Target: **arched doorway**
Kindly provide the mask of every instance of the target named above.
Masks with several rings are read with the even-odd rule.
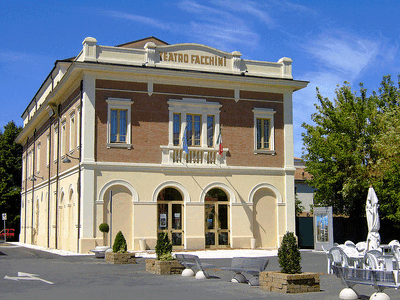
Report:
[[[181,249],[184,247],[183,216],[183,205],[184,201],[181,192],[174,188],[168,187],[160,191],[157,197],[157,229],[158,235],[165,232],[167,233],[172,243],[174,249]]]
[[[230,247],[229,220],[229,200],[227,194],[222,189],[218,188],[213,188],[208,191],[205,197],[205,244],[207,248],[226,248]]]
[[[114,185],[108,189],[105,193],[105,198],[103,206],[103,221],[99,223],[105,222],[109,224],[110,230],[108,234],[106,234],[106,241],[112,246],[114,242],[116,234],[120,231],[122,232],[126,240],[128,249],[133,249],[132,237],[133,217],[132,200],[132,196],[131,192],[127,187],[120,185]]]
[[[275,248],[278,246],[277,231],[277,213],[276,202],[277,202],[275,193],[269,189],[265,188],[260,188],[254,195],[253,200],[254,206],[253,217],[254,223],[253,227],[254,231],[254,237],[256,240],[256,247],[265,248]]]

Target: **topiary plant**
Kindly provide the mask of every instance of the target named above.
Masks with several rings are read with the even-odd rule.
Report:
[[[297,274],[301,273],[301,264],[300,266],[301,257],[297,242],[293,232],[286,232],[283,238],[282,243],[278,250],[278,260],[282,273],[291,274]]]
[[[125,239],[121,231],[119,231],[116,236],[114,241],[113,248],[113,252],[116,253],[123,253],[127,252],[127,244]]]
[[[104,233],[108,233],[109,231],[109,225],[106,223],[101,223],[99,226],[99,228],[100,232]]]
[[[172,249],[172,244],[168,236],[168,233],[160,233],[158,237],[155,249],[156,250],[157,260],[170,260]]]

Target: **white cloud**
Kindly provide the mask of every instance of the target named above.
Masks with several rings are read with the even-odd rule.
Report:
[[[324,98],[328,98],[333,101],[335,94],[335,89],[337,85],[342,86],[346,78],[334,73],[324,72],[309,72],[302,75],[302,78],[306,78],[310,82],[307,88],[301,90],[294,93],[293,98],[293,113],[294,135],[294,152],[296,157],[300,157],[303,145],[301,134],[305,131],[301,126],[304,122],[308,124],[312,124],[311,115],[316,112],[314,104],[318,103],[316,89],[318,87],[321,94]]]
[[[12,51],[4,50],[0,50],[0,62],[9,63],[14,62],[31,61],[35,59],[35,57],[30,54]]]
[[[271,28],[275,26],[275,23],[269,13],[262,9],[260,4],[250,1],[224,0],[219,1],[212,2],[218,5],[223,9],[232,11],[237,12],[246,13],[257,18],[257,19]]]
[[[304,46],[304,50],[314,57],[321,64],[320,68],[330,68],[334,71],[347,75],[349,80],[356,78],[361,72],[365,68],[375,59],[379,52],[380,46],[379,41],[358,37],[342,31],[328,32],[321,33],[315,40],[309,40],[307,44]]]
[[[116,19],[124,19],[132,21],[138,22],[158,28],[166,30],[170,30],[170,26],[164,22],[162,22],[156,19],[142,16],[115,11],[104,11],[103,14],[107,16],[112,17]]]

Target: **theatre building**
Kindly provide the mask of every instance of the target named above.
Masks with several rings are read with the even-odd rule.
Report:
[[[168,44],[153,37],[113,47],[98,45],[96,39],[88,37],[83,42],[82,51],[70,59],[58,60],[22,115],[24,126],[16,141],[23,145],[23,171],[21,201],[21,242],[82,253],[86,253],[98,245],[111,245],[118,230],[123,232],[130,250],[139,250],[145,238],[147,248],[154,250],[158,233],[167,232],[175,249],[234,248],[277,248],[286,231],[295,231],[294,176],[292,93],[308,85],[305,81],[292,80],[292,59],[284,57],[275,62],[244,60],[240,52],[226,52],[199,44]],[[110,227],[110,233],[99,232],[99,224],[106,222]]]

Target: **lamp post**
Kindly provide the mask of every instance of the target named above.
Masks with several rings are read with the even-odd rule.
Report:
[[[6,243],[6,225],[7,215],[6,213],[2,213],[2,219],[4,223],[3,222],[4,226],[3,226],[4,228],[4,243]]]

